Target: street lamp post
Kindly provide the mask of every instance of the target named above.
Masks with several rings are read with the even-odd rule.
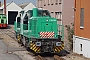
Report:
[[[4,0],[4,13],[6,16],[6,0]]]

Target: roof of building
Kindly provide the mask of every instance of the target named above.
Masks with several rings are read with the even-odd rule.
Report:
[[[25,3],[20,4],[17,6],[19,6],[23,9],[31,2],[27,2]]]
[[[27,3],[18,4],[19,7],[23,9],[27,7],[28,8],[27,6],[30,4],[32,6],[35,6],[30,2],[25,2]],[[13,1],[9,3],[6,3],[6,6],[11,5],[9,4],[13,3]],[[3,9],[4,9],[4,3],[0,8],[0,10]],[[16,3],[15,2],[15,4],[16,4]],[[33,7],[31,7],[31,8],[32,8]]]
[[[13,3],[13,1],[9,3],[6,3],[6,7],[12,3]],[[4,9],[4,4],[2,4],[0,8],[0,9]],[[14,1],[14,3],[15,3],[15,2]]]

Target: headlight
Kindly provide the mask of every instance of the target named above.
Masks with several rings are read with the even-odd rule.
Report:
[[[56,46],[61,46],[61,42],[56,42]]]
[[[48,21],[47,19],[46,21]]]
[[[41,42],[36,42],[36,46],[41,46]]]

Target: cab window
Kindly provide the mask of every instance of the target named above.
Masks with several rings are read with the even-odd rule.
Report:
[[[38,16],[49,16],[50,18],[50,13],[46,10],[38,10]]]

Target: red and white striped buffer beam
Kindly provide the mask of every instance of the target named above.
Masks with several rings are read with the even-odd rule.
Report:
[[[54,38],[54,32],[40,32],[40,37],[43,38]]]

